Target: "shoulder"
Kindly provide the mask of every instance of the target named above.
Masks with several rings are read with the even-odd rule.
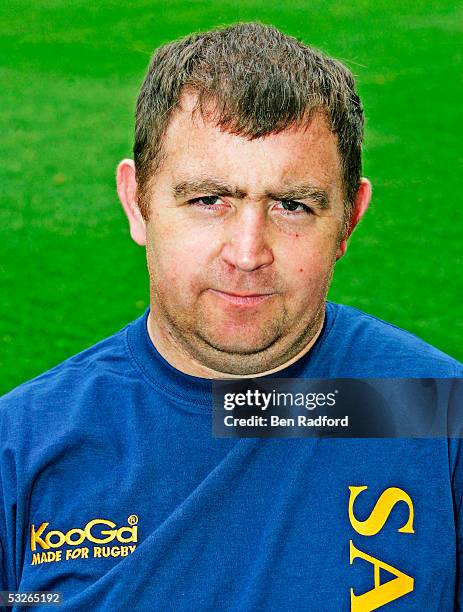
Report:
[[[327,306],[329,316],[332,321],[329,337],[330,345],[338,347],[338,353],[344,358],[346,365],[350,364],[361,371],[360,376],[435,377],[463,377],[463,365],[450,356],[411,333],[369,314],[355,308],[329,302]]]
[[[0,433],[4,439],[13,440],[17,435],[24,439],[24,431],[30,431],[32,435],[70,422],[69,416],[77,418],[80,411],[75,408],[83,405],[96,406],[97,402],[109,392],[113,393],[130,378],[131,365],[126,345],[126,326],[120,331],[71,357],[44,373],[18,386],[0,398]]]

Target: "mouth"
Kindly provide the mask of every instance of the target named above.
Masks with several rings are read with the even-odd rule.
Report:
[[[225,292],[213,289],[209,289],[210,292],[215,295],[219,298],[224,300],[232,304],[240,306],[253,306],[258,305],[268,300],[273,297],[276,293],[241,293]]]

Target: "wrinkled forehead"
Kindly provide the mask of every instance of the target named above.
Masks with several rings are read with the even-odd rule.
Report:
[[[280,132],[252,139],[227,131],[217,125],[217,115],[213,106],[201,109],[198,104],[198,96],[193,93],[184,93],[171,117],[164,138],[164,166],[162,171],[170,173],[173,179],[179,174],[196,175],[212,174],[228,181],[234,180],[243,189],[258,190],[293,181],[299,182],[309,180],[335,195],[341,192],[341,166],[336,134],[331,131],[323,114],[317,113],[303,126],[294,125]]]

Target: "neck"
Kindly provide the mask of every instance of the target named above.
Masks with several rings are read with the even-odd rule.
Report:
[[[260,372],[251,373],[246,375],[237,375],[219,371],[209,368],[197,360],[190,354],[185,349],[181,343],[177,341],[173,335],[167,331],[163,331],[161,327],[155,323],[152,307],[148,316],[147,327],[148,333],[151,341],[161,356],[172,366],[185,374],[197,377],[212,379],[235,378],[252,378],[270,375],[286,368],[300,359],[307,354],[315,343],[319,336],[323,327],[325,316],[324,311],[318,322],[314,333],[304,347],[295,355],[275,368]]]

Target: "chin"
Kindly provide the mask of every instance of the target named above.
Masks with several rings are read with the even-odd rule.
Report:
[[[202,331],[199,336],[208,346],[222,353],[237,355],[251,355],[259,353],[270,347],[275,342],[277,338],[273,337],[265,337],[261,336],[253,338],[248,335],[242,337],[232,336],[226,339],[223,335],[219,337],[205,333]]]
[[[264,321],[250,321],[248,316],[246,321],[240,322],[232,322],[221,320],[216,320],[210,321],[204,320],[198,321],[196,328],[198,337],[211,348],[224,353],[243,355],[250,355],[259,353],[269,348],[281,337],[282,327],[280,321],[276,319]]]

